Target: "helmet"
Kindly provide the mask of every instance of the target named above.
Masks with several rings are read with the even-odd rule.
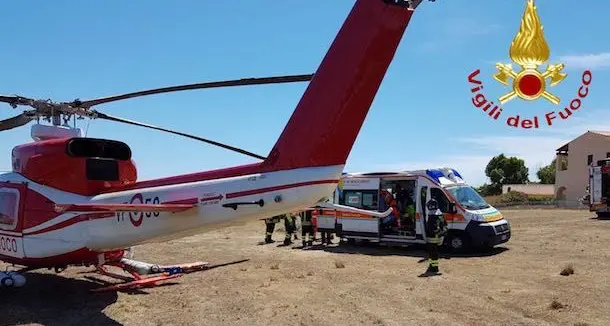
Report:
[[[438,202],[433,198],[429,200],[426,205],[427,205],[427,209],[430,211],[436,211],[438,208]]]

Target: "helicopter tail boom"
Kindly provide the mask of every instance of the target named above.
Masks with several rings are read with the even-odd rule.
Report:
[[[269,155],[267,161],[277,169],[289,169],[305,167],[341,165],[345,163],[376,94],[386,72],[392,60],[413,12],[403,6],[381,0],[358,0],[354,6],[312,79],[289,121]]]

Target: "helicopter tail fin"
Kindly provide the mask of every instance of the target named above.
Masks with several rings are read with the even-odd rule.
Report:
[[[375,0],[357,0],[306,90],[278,140],[272,149],[266,162],[276,169],[291,169],[305,167],[344,165],[387,70],[394,56],[413,11],[397,3],[401,1]]]

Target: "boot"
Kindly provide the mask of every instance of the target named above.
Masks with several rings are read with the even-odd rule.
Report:
[[[292,244],[291,238],[285,238],[284,242],[283,243],[284,245],[288,245]]]
[[[440,274],[438,266],[429,266],[427,270],[426,270],[424,274],[428,276],[437,275],[439,275]]]
[[[272,240],[271,236],[266,236],[265,241],[265,243],[270,244],[270,243],[274,243],[276,241]]]

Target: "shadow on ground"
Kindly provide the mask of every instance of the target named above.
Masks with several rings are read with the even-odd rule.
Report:
[[[328,246],[315,245],[304,250],[323,250],[327,252],[342,254],[355,254],[375,256],[400,256],[422,258],[421,263],[427,255],[424,245],[412,245],[408,247],[390,247],[373,243],[366,243],[354,245],[343,243]],[[459,258],[482,257],[487,257],[497,255],[509,250],[507,247],[494,247],[484,251],[473,251],[466,253],[451,253],[445,250],[439,250],[440,258],[444,259]],[[292,249],[303,249],[300,245],[299,247],[295,247]]]
[[[606,221],[610,221],[610,216],[600,216],[602,217],[598,216],[595,215],[589,218],[592,220]]]
[[[72,278],[66,278],[59,275],[50,274],[24,273],[27,281],[26,286],[19,288],[0,288],[0,307],[2,307],[2,313],[0,317],[0,325],[32,324],[32,323],[50,326],[60,325],[64,326],[71,325],[122,325],[105,315],[103,311],[106,307],[116,302],[117,296],[116,292],[104,293],[92,293],[88,291],[100,286],[96,283]]]

